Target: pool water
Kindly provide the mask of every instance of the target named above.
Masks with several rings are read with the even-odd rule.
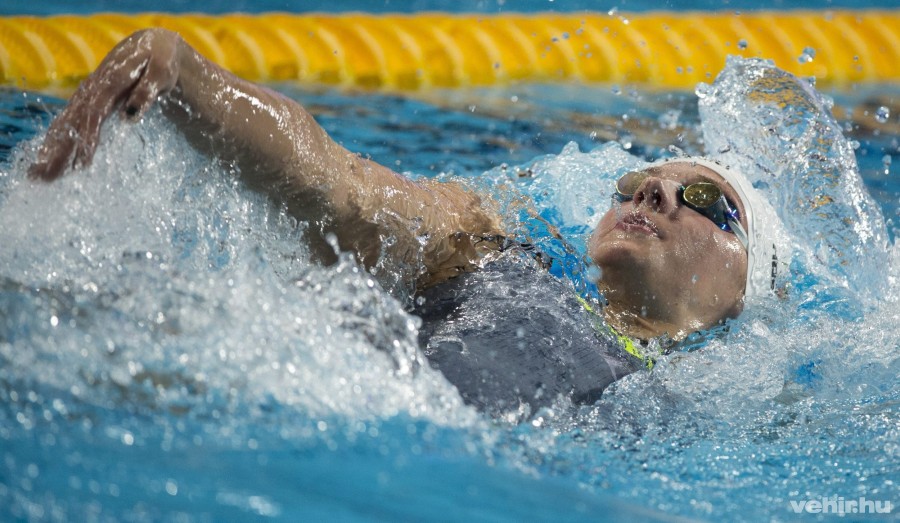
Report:
[[[0,479],[0,520],[152,521],[309,520],[589,521],[796,520],[794,504],[831,499],[900,503],[899,331],[900,251],[896,245],[899,199],[897,114],[877,111],[900,94],[895,85],[835,95],[840,121],[829,117],[830,100],[787,81],[749,88],[767,65],[741,61],[732,63],[716,84],[686,94],[599,87],[530,86],[398,96],[274,86],[309,107],[342,144],[412,176],[455,177],[491,194],[508,209],[509,225],[561,261],[554,270],[588,295],[583,258],[585,237],[608,205],[614,174],[656,156],[707,150],[752,174],[779,210],[793,244],[787,299],[755,298],[745,314],[695,352],[673,354],[653,368],[620,381],[594,406],[577,409],[563,403],[518,425],[485,419],[464,404],[453,387],[419,360],[415,317],[347,257],[328,269],[309,263],[301,225],[240,185],[229,171],[193,152],[157,111],[138,124],[109,123],[93,166],[50,185],[31,184],[23,176],[37,137],[62,101],[14,89],[0,92]],[[564,233],[563,244],[513,204],[521,200]],[[760,93],[793,101],[775,112]],[[549,297],[530,296],[511,306],[535,306]],[[825,198],[834,203],[821,208],[803,203]],[[896,518],[894,513],[848,517]]]

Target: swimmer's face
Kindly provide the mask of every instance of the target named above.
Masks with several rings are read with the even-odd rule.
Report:
[[[611,309],[625,312],[672,326],[678,332],[668,332],[671,337],[679,338],[694,331],[709,328],[725,318],[737,316],[741,312],[747,272],[747,252],[735,235],[720,229],[707,217],[684,205],[678,194],[679,188],[697,182],[712,182],[720,187],[728,200],[738,206],[742,225],[747,229],[743,204],[736,192],[720,175],[705,167],[684,162],[676,162],[653,168],[635,193],[633,199],[613,206],[603,217],[589,240],[589,254],[601,271],[599,286],[609,301]]]

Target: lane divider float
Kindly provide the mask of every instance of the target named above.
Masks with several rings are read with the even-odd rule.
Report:
[[[390,90],[416,90],[434,87],[487,86],[523,82],[575,81],[584,83],[647,84],[670,88],[693,88],[699,81],[710,81],[722,68],[728,55],[768,58],[794,74],[815,78],[819,86],[847,87],[862,83],[900,83],[900,10],[832,10],[814,11],[594,13],[474,14],[425,13],[408,15],[374,15],[358,13],[293,15],[284,13],[208,15],[155,13],[0,17],[0,84],[29,89],[68,89],[84,78],[119,40],[139,29],[158,26],[177,31],[200,52],[242,77],[257,81],[293,81]]]

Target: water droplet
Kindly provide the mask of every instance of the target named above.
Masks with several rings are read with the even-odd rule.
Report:
[[[614,16],[618,13],[618,9],[617,7],[613,7],[606,13],[610,16]]]
[[[887,122],[890,116],[890,111],[888,107],[884,106],[880,106],[875,113],[875,117],[876,121],[883,124]]]
[[[36,479],[39,475],[39,467],[35,464],[31,463],[33,464],[29,464],[26,468],[26,471],[29,477],[33,479]]]
[[[696,274],[692,276],[691,281],[692,284],[696,284],[699,278]]]
[[[698,83],[695,89],[695,93],[698,98],[703,99],[712,94],[712,90],[713,90],[712,86],[706,83],[702,82]]]
[[[806,46],[803,50],[802,54],[798,58],[799,63],[806,63],[811,62],[815,59],[816,51],[813,47]]]
[[[622,91],[621,92],[621,88],[617,85],[613,85],[611,91],[614,95],[620,95]]]
[[[740,50],[744,50],[748,48],[748,43],[746,39],[740,39],[737,44],[737,45]]]
[[[667,152],[671,153],[677,157],[681,157],[682,158],[688,156],[683,149],[680,148],[674,145],[670,144],[667,148]]]
[[[892,156],[889,154],[885,154],[882,159],[882,164],[884,168],[883,174],[888,175],[890,174],[890,167],[892,163]]]

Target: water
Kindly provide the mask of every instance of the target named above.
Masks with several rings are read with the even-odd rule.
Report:
[[[441,375],[418,363],[415,318],[346,257],[332,269],[309,264],[303,244],[303,226],[234,182],[232,174],[193,152],[156,112],[136,127],[114,121],[104,129],[104,143],[93,166],[46,187],[23,180],[33,144],[11,145],[34,134],[60,102],[10,90],[0,96],[4,129],[0,198],[0,519],[7,520],[475,520],[793,520],[792,502],[835,497],[900,502],[898,377],[900,251],[895,243],[899,188],[894,161],[885,176],[883,157],[897,155],[897,135],[869,132],[857,120],[877,122],[877,108],[863,116],[868,93],[836,101],[858,117],[836,122],[820,110],[831,102],[786,81],[765,85],[792,99],[791,111],[776,114],[764,103],[749,104],[751,79],[764,76],[765,65],[736,61],[699,102],[691,95],[540,86],[424,95],[418,99],[280,89],[311,107],[329,131],[346,145],[399,170],[427,176],[457,176],[495,192],[514,227],[563,261],[557,273],[583,282],[581,258],[587,233],[606,208],[615,172],[643,164],[640,157],[709,148],[760,177],[792,232],[791,290],[786,300],[760,299],[725,332],[694,353],[673,355],[649,372],[631,375],[610,389],[598,405],[574,411],[546,410],[519,427],[484,419],[465,405]],[[798,211],[796,195],[833,197],[826,224],[849,217],[866,228],[833,227],[818,235],[821,215]],[[763,119],[775,133],[756,135],[733,122]],[[842,173],[833,185],[813,183],[823,171]],[[547,222],[563,231],[564,244],[547,234]],[[520,211],[523,197],[543,221]],[[875,194],[875,206],[862,197],[866,189]],[[816,162],[802,161],[813,150]]]

